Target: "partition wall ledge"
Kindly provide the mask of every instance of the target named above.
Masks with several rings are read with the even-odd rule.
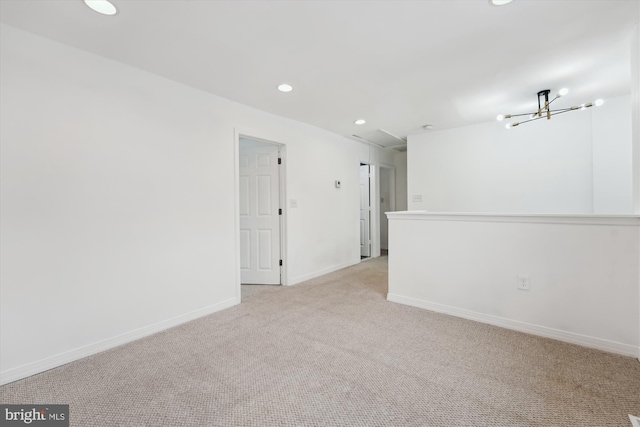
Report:
[[[456,212],[436,212],[421,210],[411,211],[390,212],[386,213],[388,220],[447,221],[482,222],[540,223],[555,224],[596,225],[640,226],[640,215],[606,215],[584,214],[529,214],[507,213],[478,213]]]

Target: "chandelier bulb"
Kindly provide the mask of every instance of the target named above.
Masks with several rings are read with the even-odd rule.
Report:
[[[597,107],[599,107],[599,106],[603,105],[604,101],[603,99],[598,99],[594,101],[594,105]]]
[[[568,88],[561,88],[558,93],[557,96],[557,97],[561,97],[567,95],[569,91]]]

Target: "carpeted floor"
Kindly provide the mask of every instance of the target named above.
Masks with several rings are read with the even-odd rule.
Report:
[[[70,403],[72,426],[413,426],[446,427],[477,426],[532,427],[632,427],[627,414],[640,415],[640,363],[636,360],[392,303],[386,301],[387,257],[377,258],[293,287],[243,286],[243,304],[138,341],[5,386],[0,389],[1,403]]]

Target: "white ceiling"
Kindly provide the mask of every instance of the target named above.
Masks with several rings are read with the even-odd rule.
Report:
[[[312,124],[345,136],[375,132],[380,128],[400,138],[419,131],[424,124],[433,124],[436,130],[492,120],[498,113],[519,113],[537,106],[537,91],[570,87],[571,93],[556,103],[560,107],[630,93],[629,36],[639,14],[638,0],[516,0],[507,6],[495,7],[486,0],[358,1],[125,0],[112,0],[120,12],[112,17],[100,15],[86,7],[82,0],[0,0],[0,20],[4,23],[119,61],[268,112]],[[285,95],[274,88],[283,81],[294,85],[294,91]],[[362,117],[368,124],[359,127],[352,122]]]

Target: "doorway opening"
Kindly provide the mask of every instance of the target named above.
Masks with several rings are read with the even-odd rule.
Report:
[[[279,285],[283,283],[283,244],[284,227],[282,203],[284,186],[283,159],[284,145],[277,144],[248,137],[238,136],[238,179],[239,253],[240,284]]]
[[[360,163],[360,249],[361,259],[365,259],[371,257],[371,199],[370,195],[371,175],[370,171],[372,167],[368,164]]]

